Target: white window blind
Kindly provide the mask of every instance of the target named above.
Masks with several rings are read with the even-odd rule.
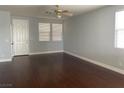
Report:
[[[116,16],[115,20],[115,24],[116,38],[116,48],[124,48],[124,11],[119,11],[121,12],[116,12],[116,14],[115,18]]]
[[[39,41],[50,41],[50,23],[39,23]]]
[[[62,24],[52,24],[52,40],[55,41],[61,41],[62,39]]]

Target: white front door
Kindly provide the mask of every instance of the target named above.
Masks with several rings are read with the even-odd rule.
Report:
[[[13,19],[12,24],[13,22],[13,46],[14,52],[13,50],[14,54],[15,55],[27,55],[29,51],[29,25],[28,20],[20,19]]]

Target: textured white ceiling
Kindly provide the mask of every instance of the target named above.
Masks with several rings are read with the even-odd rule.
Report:
[[[74,15],[76,15],[89,11],[102,7],[101,5],[60,5],[61,10],[62,9],[71,11]],[[49,11],[50,8],[53,9],[56,7],[54,6],[46,6],[46,10],[47,8]]]
[[[55,7],[56,9],[55,5],[15,5],[17,6],[11,5],[12,6],[8,5],[10,6],[0,6],[0,10],[9,11],[10,11],[12,15],[17,16],[27,16],[40,17],[51,18],[55,18],[55,15],[49,15],[44,12],[48,11],[52,11],[50,12],[54,11]],[[100,5],[60,5],[60,8],[64,10],[68,10],[73,13],[73,16],[77,15],[93,10],[104,6]]]

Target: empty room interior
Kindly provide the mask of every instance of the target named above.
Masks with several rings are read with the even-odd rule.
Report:
[[[124,5],[0,5],[0,87],[13,88],[103,88],[124,87]]]

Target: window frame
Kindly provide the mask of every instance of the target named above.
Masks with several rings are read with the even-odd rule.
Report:
[[[39,22],[38,25],[39,39],[38,37],[39,41],[40,42],[50,42],[51,40],[51,23],[47,22]],[[48,38],[50,39],[46,40],[41,40],[40,37],[41,39],[40,32],[40,24],[49,24],[49,36],[48,34],[49,37]],[[42,31],[41,30],[41,32],[42,32]]]
[[[58,42],[63,41],[63,27],[63,23],[52,23],[51,26],[52,31],[51,34],[51,40],[54,42]],[[61,29],[62,27],[61,32],[61,39],[59,40],[54,40],[53,37],[54,37],[53,32],[53,26],[54,24],[61,25],[62,26]]]
[[[39,38],[39,42],[52,42],[50,41],[55,42],[59,42],[63,41],[63,23],[58,23],[54,22],[50,23],[52,22],[38,22],[38,26]],[[50,30],[49,35],[49,40],[40,40],[40,26],[39,28],[40,24],[43,24],[41,23],[45,24],[49,24],[50,25],[50,29],[48,30]],[[53,26],[54,24],[58,24],[62,25],[61,38],[61,40],[53,40],[54,35],[53,34]]]
[[[124,49],[124,45],[123,47],[119,47],[118,42],[118,32],[123,31],[124,33],[124,28],[117,28],[117,13],[120,12],[124,12],[124,9],[123,11],[119,11],[115,12],[115,40],[114,38],[115,42],[115,48],[120,49]]]

